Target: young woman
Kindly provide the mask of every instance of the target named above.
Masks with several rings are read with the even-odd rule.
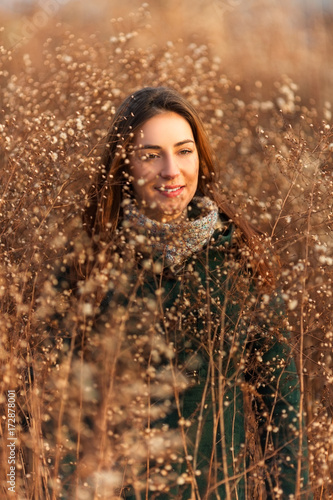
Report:
[[[305,444],[300,407],[299,383],[290,340],[284,326],[283,306],[274,288],[274,267],[271,259],[265,252],[257,232],[224,201],[218,191],[211,151],[198,113],[180,94],[168,88],[144,88],[130,95],[118,109],[109,132],[99,172],[91,187],[84,216],[84,226],[92,244],[92,251],[76,265],[76,279],[81,279],[81,299],[96,280],[100,290],[92,294],[98,306],[97,320],[89,327],[96,333],[88,349],[92,358],[99,359],[100,365],[112,367],[97,393],[101,411],[94,417],[97,428],[101,431],[105,457],[109,453],[109,470],[105,463],[100,469],[114,472],[111,492],[125,498],[200,499],[310,498],[307,483]],[[107,439],[115,443],[108,448]]]

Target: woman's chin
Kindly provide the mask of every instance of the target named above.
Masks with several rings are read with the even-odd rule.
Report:
[[[158,204],[154,204],[151,207],[143,209],[141,206],[141,211],[149,218],[156,221],[165,223],[167,222],[174,221],[180,219],[186,215],[186,206],[181,206],[177,204],[177,205],[162,206]]]

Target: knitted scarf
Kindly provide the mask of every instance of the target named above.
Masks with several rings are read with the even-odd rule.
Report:
[[[140,212],[134,203],[129,203],[124,211],[124,221],[132,227],[143,230],[146,235],[149,239],[149,243],[152,249],[164,257],[164,263],[168,266],[174,266],[179,264],[189,256],[201,250],[208,242],[217,226],[219,218],[218,213],[218,209],[214,201],[206,197],[195,196],[188,211],[188,217],[184,219],[163,223],[150,219]]]

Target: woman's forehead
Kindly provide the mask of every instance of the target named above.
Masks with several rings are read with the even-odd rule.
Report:
[[[162,146],[163,144],[174,145],[178,144],[179,142],[190,141],[194,142],[193,132],[191,127],[187,120],[178,114],[173,112],[164,112],[154,116],[141,125],[136,133],[134,142],[136,146],[142,146],[146,145],[153,146]]]

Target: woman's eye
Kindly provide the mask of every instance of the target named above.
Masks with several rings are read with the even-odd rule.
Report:
[[[145,153],[140,156],[140,160],[143,161],[151,161],[159,157],[158,154],[154,153]]]
[[[183,155],[191,154],[192,152],[192,150],[188,149],[183,149],[179,152],[182,156]]]

